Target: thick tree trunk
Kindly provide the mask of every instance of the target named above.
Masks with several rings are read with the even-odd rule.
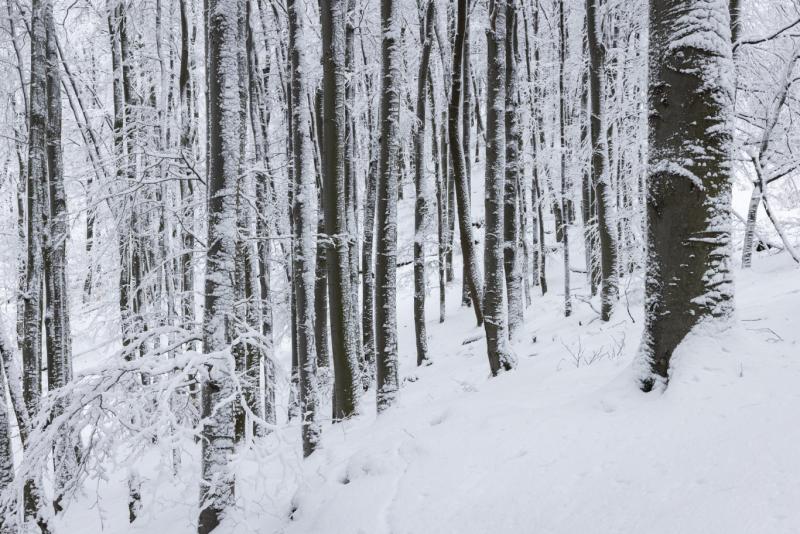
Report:
[[[487,86],[485,202],[485,219],[484,267],[485,273],[484,316],[488,358],[492,375],[514,368],[515,362],[508,343],[507,311],[504,293],[504,201],[506,170],[506,40],[506,0],[489,0],[490,27],[487,33]]]
[[[241,113],[240,76],[241,19],[245,16],[243,1],[209,0],[206,25],[208,64],[207,71],[208,103],[207,123],[208,161],[207,177],[208,247],[206,261],[205,313],[203,329],[203,344],[207,359],[208,375],[203,384],[201,415],[205,422],[202,429],[202,463],[198,533],[207,534],[214,530],[234,503],[234,474],[230,465],[234,449],[234,417],[233,400],[235,393],[228,356],[235,333],[234,316],[234,283],[231,275],[235,270],[237,205],[237,192],[240,186],[241,148],[240,131],[245,127]]]
[[[451,94],[448,109],[448,132],[450,159],[453,171],[458,214],[462,258],[466,267],[467,283],[478,326],[483,323],[483,298],[472,230],[469,186],[466,175],[464,151],[459,126],[461,110],[464,39],[466,30],[467,12],[467,0],[458,0],[458,9],[453,57]]]
[[[375,301],[377,405],[379,413],[396,402],[399,386],[397,351],[396,286],[397,250],[397,210],[398,184],[400,180],[400,137],[399,125],[401,101],[400,88],[400,15],[396,0],[381,0],[382,57],[381,120],[381,137],[377,197],[377,245],[375,265]]]
[[[330,243],[327,253],[331,348],[334,370],[334,418],[339,420],[356,414],[359,387],[356,325],[352,324],[349,249],[350,237],[347,232],[346,179],[344,166],[345,144],[345,37],[345,0],[322,0],[320,8],[323,54],[323,156],[325,230]]]
[[[650,4],[650,151],[647,209],[647,243],[645,295],[645,329],[640,349],[642,367],[641,384],[644,391],[666,385],[672,352],[702,319],[728,317],[733,307],[733,289],[729,268],[730,244],[730,114],[732,106],[733,70],[727,0],[714,0],[701,5],[689,0],[670,0]],[[703,47],[694,46],[696,39],[702,39]]]

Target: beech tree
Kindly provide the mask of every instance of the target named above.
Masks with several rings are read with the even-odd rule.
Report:
[[[400,174],[399,114],[401,101],[399,90],[399,71],[400,67],[399,32],[400,19],[396,0],[381,0],[382,77],[381,96],[381,138],[376,208],[378,236],[375,265],[375,276],[376,376],[377,382],[376,389],[378,412],[386,409],[395,402],[399,387],[397,344],[396,294],[397,244],[397,203]]]
[[[346,206],[346,180],[344,164],[345,144],[345,118],[344,113],[345,87],[345,25],[346,5],[344,0],[323,0],[320,4],[323,58],[323,121],[322,136],[324,149],[323,166],[323,188],[326,238],[328,242],[325,259],[328,267],[328,283],[331,344],[331,353],[334,369],[334,417],[338,419],[349,417],[356,413],[359,383],[356,326],[353,322],[350,300],[352,296],[350,283],[349,242],[351,238],[348,232]]]
[[[290,31],[289,52],[291,59],[292,112],[294,161],[293,222],[294,226],[293,253],[293,285],[297,318],[297,347],[300,388],[300,408],[303,419],[303,449],[306,456],[313,452],[319,440],[320,427],[317,421],[318,402],[317,383],[317,365],[313,322],[314,314],[314,268],[316,217],[316,187],[308,125],[309,110],[305,87],[304,72],[308,69],[302,44],[303,18],[305,14],[305,0],[288,0],[288,11]]]
[[[450,98],[448,108],[448,145],[458,211],[460,240],[469,294],[472,303],[478,326],[483,325],[483,290],[480,282],[472,230],[469,185],[466,174],[465,156],[460,127],[462,88],[466,80],[463,80],[464,43],[468,10],[466,0],[458,0],[455,37],[452,66],[450,75],[451,81]],[[448,220],[452,223],[453,217],[448,214]]]
[[[416,196],[414,229],[415,233],[414,244],[414,315],[417,356],[417,365],[422,365],[428,358],[428,354],[425,323],[425,307],[426,277],[425,258],[426,222],[428,211],[425,187],[425,139],[427,120],[428,87],[431,51],[434,35],[434,1],[428,0],[422,27],[423,50],[419,68],[416,108],[416,117],[417,121],[414,141],[415,155],[415,184]],[[436,146],[435,138],[431,145]]]
[[[230,464],[234,450],[234,408],[235,388],[230,359],[235,332],[234,319],[234,280],[231,276],[235,269],[236,244],[237,196],[240,189],[241,142],[239,133],[244,127],[241,114],[240,87],[246,83],[242,76],[240,49],[243,45],[240,25],[244,18],[244,1],[209,0],[206,26],[208,66],[206,81],[208,89],[207,136],[208,169],[207,174],[208,250],[206,255],[205,310],[203,329],[203,348],[208,357],[207,372],[202,389],[202,416],[205,422],[202,431],[202,471],[198,533],[205,534],[214,530],[234,503],[234,476]]]
[[[515,364],[508,342],[508,323],[504,287],[505,283],[503,257],[504,241],[504,201],[506,173],[506,45],[506,14],[506,2],[502,0],[491,0],[489,6],[490,28],[487,34],[487,127],[485,191],[486,234],[484,252],[485,288],[484,304],[487,347],[491,373],[495,375],[504,370],[510,370]]]
[[[649,88],[650,122],[649,174],[647,185],[647,244],[645,294],[645,329],[640,350],[646,369],[642,370],[641,387],[646,391],[665,385],[668,379],[670,360],[677,345],[704,319],[729,317],[733,306],[733,291],[730,273],[730,117],[733,89],[729,7],[726,1],[717,0],[700,5],[686,0],[672,0],[652,4],[650,14],[650,77]],[[681,284],[671,283],[680,278]]]

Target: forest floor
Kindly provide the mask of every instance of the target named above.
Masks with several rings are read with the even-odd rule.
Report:
[[[361,415],[347,422],[324,426],[322,448],[304,461],[300,458],[299,428],[287,425],[237,459],[238,507],[225,522],[222,533],[305,533],[309,534],[494,533],[800,533],[800,455],[797,451],[800,440],[800,279],[796,266],[784,255],[756,257],[750,272],[736,272],[736,319],[726,330],[693,334],[676,351],[671,381],[665,393],[641,394],[635,380],[635,359],[642,326],[642,293],[640,280],[622,279],[623,292],[611,322],[603,324],[589,304],[576,299],[572,318],[563,318],[563,292],[556,255],[549,260],[550,290],[544,297],[535,286],[522,333],[513,347],[520,362],[515,370],[490,379],[482,328],[476,328],[471,309],[460,307],[460,282],[449,287],[447,322],[439,324],[434,294],[430,297],[427,322],[433,365],[416,368],[409,274],[403,278],[398,305],[402,388],[398,404],[376,418],[372,390],[362,400]],[[63,520],[66,532],[189,533],[195,530],[199,450],[189,446],[177,481],[157,454],[138,470],[144,482],[143,515],[128,526],[124,482],[129,466],[121,465],[115,476],[87,488],[87,496],[74,503]],[[582,274],[572,275],[577,296],[586,292]]]

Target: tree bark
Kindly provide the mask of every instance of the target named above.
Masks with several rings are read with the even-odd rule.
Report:
[[[484,315],[488,358],[492,375],[496,375],[502,371],[512,369],[515,363],[508,341],[507,313],[504,292],[504,201],[506,171],[506,37],[506,0],[489,0],[490,27],[487,33],[487,87],[485,199],[485,219],[484,268],[485,274]]]
[[[314,305],[316,230],[316,189],[311,146],[307,122],[310,115],[306,93],[305,73],[308,67],[302,43],[303,25],[306,9],[305,0],[288,0],[287,4],[289,19],[289,53],[291,60],[291,89],[293,104],[294,196],[293,217],[294,221],[293,258],[293,280],[298,329],[297,333],[300,405],[302,417],[303,456],[309,456],[316,448],[320,438],[321,428],[318,421],[317,363],[315,350],[314,317]]]
[[[428,359],[427,335],[425,325],[425,305],[426,283],[425,248],[428,209],[425,187],[425,143],[427,120],[427,98],[428,77],[432,43],[434,36],[433,28],[435,9],[433,1],[429,0],[425,12],[422,34],[422,54],[418,74],[418,89],[416,107],[416,116],[417,120],[414,143],[415,155],[415,185],[416,193],[415,216],[414,265],[414,319],[416,338],[417,365],[423,365]]]
[[[559,200],[561,217],[556,216],[556,224],[560,226],[564,268],[564,317],[570,317],[572,310],[570,287],[569,237],[568,233],[570,216],[568,199],[569,181],[567,175],[566,161],[567,142],[566,129],[567,115],[566,104],[567,94],[565,89],[566,75],[567,44],[566,37],[565,0],[560,0],[559,5],[560,56],[559,77],[559,133],[560,143],[559,150],[560,154],[561,188]]]
[[[508,335],[510,340],[519,335],[523,320],[523,287],[519,241],[520,237],[520,202],[522,198],[520,190],[521,158],[521,128],[519,120],[519,106],[516,40],[516,24],[517,11],[516,0],[506,0],[505,71],[504,83],[505,97],[504,121],[505,135],[505,176],[504,193],[503,244],[504,268],[508,313]]]
[[[330,245],[327,249],[329,304],[332,358],[334,367],[334,419],[342,419],[355,415],[357,407],[359,380],[358,373],[357,328],[352,324],[349,252],[349,240],[345,199],[347,181],[344,170],[345,140],[344,136],[345,112],[345,0],[322,0],[320,8],[323,55],[323,135],[324,156],[323,160],[325,229]]]
[[[466,176],[464,153],[459,127],[459,120],[461,110],[464,40],[466,29],[467,9],[466,0],[458,0],[458,10],[453,55],[452,82],[448,114],[448,131],[450,160],[454,177],[462,256],[466,268],[468,288],[478,326],[483,325],[483,298],[472,230],[469,186]]]
[[[72,350],[67,289],[67,272],[66,243],[69,235],[67,210],[63,171],[63,159],[61,141],[61,81],[52,2],[47,2],[44,12],[47,44],[46,49],[47,105],[47,179],[43,222],[46,228],[43,245],[46,308],[45,313],[45,331],[48,374],[48,390],[63,388],[72,378]],[[55,477],[54,492],[54,509],[60,513],[64,488],[75,469],[75,462],[73,436],[62,436],[56,444],[53,457]],[[63,409],[59,405],[52,411],[52,417],[58,417]]]
[[[401,62],[400,51],[400,15],[396,0],[381,0],[382,59],[381,118],[381,137],[377,197],[377,244],[375,266],[375,299],[377,406],[379,413],[389,407],[396,401],[399,387],[397,352],[396,284],[397,254],[397,212],[398,184],[400,180],[400,136],[399,126],[401,99],[399,83]]]
[[[208,103],[207,124],[208,161],[207,178],[208,247],[206,259],[205,310],[203,329],[203,345],[207,360],[208,375],[202,386],[202,439],[200,503],[198,534],[208,534],[214,530],[234,503],[234,474],[230,465],[234,450],[234,417],[233,400],[235,392],[229,360],[232,341],[235,335],[234,312],[234,281],[230,274],[235,272],[237,205],[237,195],[240,185],[241,146],[240,133],[245,126],[241,114],[240,75],[241,19],[244,15],[243,1],[209,0],[206,24],[208,65],[207,70]]]
[[[587,16],[587,29],[589,60],[590,106],[591,180],[595,190],[595,201],[600,250],[601,300],[601,320],[609,321],[618,292],[617,273],[617,243],[616,234],[611,216],[609,189],[606,170],[605,148],[602,143],[604,138],[602,134],[603,116],[602,88],[603,50],[598,33],[600,27],[597,12],[596,0],[586,0]]]
[[[733,68],[729,27],[729,12],[726,0],[714,0],[701,5],[689,0],[670,0],[650,4],[650,77],[649,88],[650,124],[649,177],[647,187],[647,237],[645,291],[645,328],[640,350],[642,364],[641,387],[645,392],[667,384],[670,360],[676,347],[702,319],[729,317],[733,307],[733,289],[729,267],[730,243],[730,151],[731,133],[729,115],[732,109]],[[692,46],[696,38],[708,44],[701,47]]]

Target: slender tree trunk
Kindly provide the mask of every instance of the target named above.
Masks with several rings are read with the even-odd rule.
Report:
[[[346,0],[322,0],[320,7],[323,55],[323,96],[324,196],[325,226],[327,237],[331,243],[327,250],[329,302],[332,359],[334,366],[334,418],[339,420],[356,414],[359,386],[356,326],[352,324],[349,251],[346,205],[346,178],[344,170],[345,135],[345,18]]]
[[[23,373],[22,378],[23,393],[27,411],[33,418],[38,412],[42,389],[41,379],[42,365],[42,298],[44,259],[43,253],[45,221],[49,212],[47,200],[48,179],[47,142],[48,119],[47,80],[47,47],[46,12],[50,9],[49,0],[33,0],[31,7],[30,39],[31,43],[29,115],[28,128],[28,192],[27,215],[28,247],[24,317],[24,336],[22,346]],[[43,533],[49,532],[39,479],[26,480],[24,494],[25,522],[34,521]]]
[[[195,315],[194,278],[192,257],[194,249],[194,210],[187,208],[194,200],[194,185],[186,168],[185,179],[181,181],[179,188],[182,209],[179,218],[182,229],[181,234],[182,252],[179,262],[179,267],[181,286],[181,314],[184,328],[191,331],[194,327]],[[190,26],[189,22],[191,14],[186,0],[180,0],[181,53],[180,60],[179,86],[180,118],[181,123],[180,136],[181,157],[194,161],[194,143],[196,132],[194,121],[194,113],[195,103],[191,77],[192,70]]]
[[[520,193],[521,155],[520,151],[521,137],[521,127],[519,121],[519,103],[517,74],[516,32],[517,0],[506,0],[505,71],[504,79],[505,103],[504,113],[505,143],[505,168],[503,234],[503,247],[505,283],[508,309],[508,335],[511,340],[520,334],[523,318],[523,293],[519,246],[520,230],[520,203],[523,199]]]
[[[471,158],[471,128],[470,130],[472,107],[472,85],[470,81],[472,77],[471,60],[471,37],[470,26],[468,17],[464,38],[464,54],[462,74],[462,86],[463,92],[462,99],[461,130],[463,142],[463,148],[467,189],[471,204],[472,165]],[[469,276],[467,263],[462,261],[462,305],[467,306],[471,305],[467,280]],[[473,3],[468,0],[468,4]]]
[[[400,16],[396,0],[381,0],[382,57],[381,119],[381,137],[377,197],[377,245],[375,265],[375,300],[377,405],[379,413],[396,402],[399,386],[397,351],[396,284],[397,252],[397,212],[398,184],[400,180],[400,138],[399,125],[401,100],[400,89]]]
[[[4,372],[0,368],[0,392],[3,396],[0,400],[0,493],[5,493],[14,480],[14,459],[11,438],[12,432],[10,412],[6,399],[6,389],[7,379]],[[15,515],[11,513],[0,515],[0,534],[9,534],[19,531]],[[3,358],[10,357],[10,347],[6,340],[4,331],[0,335],[0,352]]]
[[[428,75],[432,44],[434,36],[433,29],[435,9],[433,1],[429,0],[426,7],[422,33],[423,44],[418,76],[418,90],[416,108],[416,116],[417,120],[414,143],[415,155],[415,188],[416,192],[415,215],[414,264],[414,319],[416,338],[417,365],[423,365],[428,359],[427,335],[425,325],[425,305],[426,283],[425,248],[428,208],[425,187],[425,143],[427,120],[427,99]]]
[[[328,310],[327,257],[327,247],[325,239],[317,239],[315,278],[315,342],[320,380],[331,378],[328,372],[323,378],[320,369],[330,370],[330,345],[328,320],[329,314]],[[318,88],[314,101],[314,117],[311,130],[318,161],[318,172],[316,185],[317,191],[318,218],[317,232],[320,237],[325,235],[323,180],[322,171],[324,167],[324,148],[322,143],[321,132],[323,128],[321,88]]]
[[[448,131],[450,158],[453,172],[457,205],[462,256],[468,277],[467,282],[478,326],[483,324],[483,298],[472,230],[469,186],[466,176],[464,153],[459,127],[459,120],[461,109],[464,40],[466,29],[467,9],[466,0],[458,0],[458,10],[453,57],[452,82],[448,114]]]
[[[442,160],[440,154],[440,143],[436,119],[437,107],[435,103],[433,86],[430,69],[427,74],[428,80],[428,91],[431,104],[431,139],[432,155],[434,162],[436,181],[437,225],[437,245],[439,292],[439,322],[443,324],[446,314],[446,279],[447,223],[446,219],[447,215],[445,200],[445,179],[442,167]]]
[[[640,348],[642,389],[648,391],[667,383],[672,352],[702,319],[729,317],[733,307],[733,289],[729,267],[730,243],[730,150],[731,134],[729,116],[732,109],[732,55],[728,27],[729,13],[727,0],[717,0],[701,5],[689,0],[671,0],[652,4],[650,12],[650,80],[649,85],[650,123],[649,178],[647,188],[647,244],[645,288],[645,328]],[[696,47],[688,36],[701,36],[708,46]]]
[[[298,329],[297,333],[300,405],[303,422],[303,452],[306,457],[314,451],[319,441],[321,428],[317,420],[318,414],[317,367],[314,331],[314,304],[316,229],[316,189],[311,146],[307,122],[310,112],[306,95],[305,73],[308,68],[302,44],[303,20],[306,13],[305,0],[288,0],[289,31],[289,53],[291,60],[291,88],[293,104],[294,194],[293,216],[294,220],[293,259],[293,275]]]
[[[214,530],[234,503],[234,474],[230,466],[234,449],[234,413],[232,401],[235,395],[228,356],[235,333],[234,316],[234,284],[231,275],[235,270],[237,206],[237,192],[240,186],[241,148],[240,132],[245,126],[241,117],[240,75],[241,19],[245,15],[242,1],[208,0],[208,17],[206,21],[208,64],[207,70],[208,104],[207,122],[208,162],[207,177],[208,247],[206,261],[205,309],[203,343],[209,373],[203,384],[201,416],[205,422],[202,429],[202,463],[198,533],[207,534]]]
[[[364,206],[362,256],[361,266],[362,274],[362,340],[365,364],[368,369],[370,382],[374,379],[375,351],[374,298],[375,294],[374,263],[375,203],[376,205],[378,164],[377,159],[377,136],[373,135],[372,107],[368,106],[367,120],[369,127],[369,155]],[[367,77],[367,92],[371,96],[371,78]],[[364,55],[362,40],[362,58]],[[366,65],[366,57],[363,61]]]
[[[66,244],[68,237],[68,219],[63,172],[63,160],[61,142],[61,81],[52,2],[47,2],[44,12],[47,43],[46,51],[47,103],[47,179],[44,211],[46,224],[43,245],[46,305],[45,316],[45,330],[48,374],[48,389],[53,390],[63,387],[72,379],[72,350],[67,288]],[[54,505],[56,512],[61,512],[64,488],[75,469],[75,462],[73,436],[62,436],[57,443],[53,455],[55,476],[54,493]],[[52,412],[52,417],[58,417],[63,409],[59,406]]]
[[[611,213],[605,156],[606,150],[602,144],[604,137],[602,133],[603,115],[602,88],[603,50],[598,34],[599,28],[596,0],[586,0],[587,16],[587,29],[589,60],[590,104],[591,180],[595,188],[597,224],[600,244],[601,304],[601,320],[609,321],[618,292],[617,273],[617,250],[618,246]]]
[[[559,80],[559,125],[561,176],[560,207],[561,221],[556,215],[556,223],[560,222],[564,269],[564,313],[565,317],[570,317],[572,310],[570,288],[570,272],[568,224],[570,219],[568,201],[568,181],[566,164],[567,158],[567,146],[566,125],[567,117],[566,102],[567,94],[565,89],[567,49],[566,33],[565,0],[560,0],[559,5],[560,55]]]
[[[506,28],[507,6],[505,0],[489,0],[490,28],[487,32],[487,86],[485,204],[486,229],[484,251],[485,289],[484,300],[485,324],[488,358],[492,375],[514,368],[515,362],[508,341],[507,309],[504,294],[504,201],[506,170],[506,41],[507,35]]]
[[[761,198],[763,194],[760,184],[754,184],[749,202],[746,220],[741,265],[742,269],[746,269],[751,267],[752,260],[753,244],[757,219],[758,208],[761,203]]]

